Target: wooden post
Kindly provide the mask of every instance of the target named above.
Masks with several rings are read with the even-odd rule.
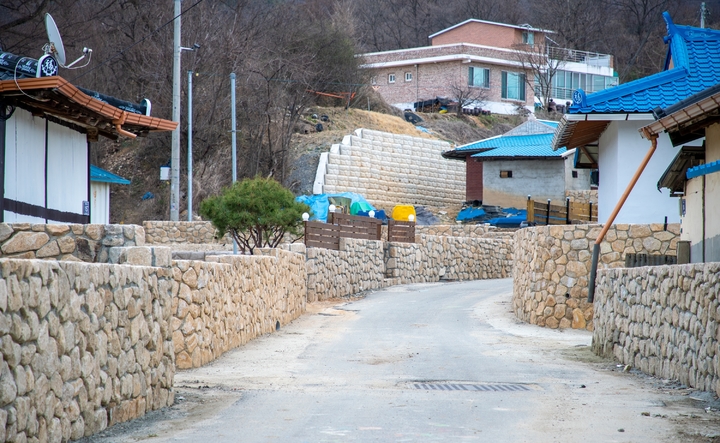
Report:
[[[570,197],[566,197],[566,224],[570,225]]]
[[[528,195],[527,200],[527,222],[533,222],[535,221],[534,206],[534,202],[535,201],[531,200],[531,195]]]
[[[546,225],[550,225],[550,218],[549,220],[550,214],[550,209],[551,199],[548,199],[547,202],[547,206],[546,221]]]

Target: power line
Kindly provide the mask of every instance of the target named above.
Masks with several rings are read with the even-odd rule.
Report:
[[[192,9],[196,6],[205,0],[198,0],[198,1],[185,10],[180,13],[179,15],[174,17],[170,20],[154,30],[152,32],[123,50],[117,53],[102,63],[88,70],[82,74],[72,79],[72,82],[74,82],[98,68],[99,68],[107,64],[111,61],[128,51],[137,45],[143,42],[167,26],[175,21],[176,19]]]

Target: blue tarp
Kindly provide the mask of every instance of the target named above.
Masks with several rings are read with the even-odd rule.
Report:
[[[487,221],[491,226],[495,226],[500,228],[504,228],[519,227],[522,222],[526,220],[526,216],[512,216],[506,217],[495,218]]]
[[[486,213],[482,208],[478,207],[468,207],[459,212],[457,219],[459,221],[470,221],[474,219],[483,217]]]
[[[500,228],[504,228],[519,227],[522,222],[527,220],[527,210],[518,210],[514,208],[506,208],[502,210],[505,212],[512,215],[505,217],[500,217],[492,219],[487,221],[490,225],[495,226]]]
[[[339,198],[346,198],[351,200],[351,205],[357,203],[366,204],[372,209],[377,211],[373,206],[369,204],[362,195],[356,193],[344,192],[345,193],[306,195],[296,197],[296,201],[307,204],[311,209],[310,220],[314,220],[323,222],[327,222],[327,215],[330,204],[328,199],[332,197]]]

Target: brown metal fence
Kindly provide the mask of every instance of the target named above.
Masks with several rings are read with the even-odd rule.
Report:
[[[598,221],[597,205],[592,203],[582,203],[572,202],[568,199],[561,205],[552,204],[551,199],[546,202],[540,202],[529,199],[527,201],[527,221],[532,222],[538,225],[559,225],[575,223],[592,223]]]
[[[415,243],[415,222],[388,220],[388,242],[396,242]]]

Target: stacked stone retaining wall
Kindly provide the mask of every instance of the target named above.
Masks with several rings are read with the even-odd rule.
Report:
[[[160,244],[164,245],[177,244],[204,244],[223,245],[232,244],[232,238],[227,234],[220,239],[216,238],[216,230],[210,221],[189,221],[185,222],[175,221],[145,221],[143,224],[145,235],[145,241],[149,244]]]
[[[588,278],[591,266],[592,249],[601,229],[601,225],[561,225],[525,228],[517,231],[515,235],[514,265],[513,275],[514,283],[513,308],[518,318],[529,323],[554,328],[593,329],[593,306],[587,302]],[[610,227],[602,244],[598,269],[623,267],[626,253],[676,255],[680,231],[679,223],[668,225],[666,230],[663,224],[637,225],[618,224]]]
[[[141,416],[146,412],[173,404],[172,382],[175,370],[171,328],[172,275],[169,268],[158,268],[31,260],[1,259],[2,277],[0,281],[0,403],[0,441],[17,442],[59,442],[91,435],[113,424]]]
[[[441,280],[468,280],[506,278],[512,274],[513,262],[513,244],[511,239],[494,239],[420,235],[418,243],[388,243],[386,273],[391,280],[388,284],[402,284],[422,282],[433,282]]]
[[[444,280],[463,280],[505,278],[512,274],[513,239],[509,238],[483,238],[421,235],[416,235],[417,243],[386,242],[351,239],[341,239],[340,251],[312,248],[307,248],[308,301],[322,300],[344,296],[391,285]]]
[[[363,240],[346,238],[340,238],[340,251],[318,248],[307,248],[306,252],[307,286],[307,298],[309,302],[318,301],[355,294],[366,290],[382,288],[385,284],[384,242],[380,241]]]
[[[587,204],[592,201],[594,205],[598,203],[598,190],[566,190],[565,195],[570,198],[570,200],[576,203]]]
[[[465,165],[461,162],[442,158],[441,153],[452,148],[449,143],[442,141],[383,132],[359,128],[353,135],[346,136],[341,145],[334,145],[329,154],[325,172],[320,170],[318,175],[324,176],[323,193],[353,192],[361,194],[376,207],[391,210],[395,205],[404,204],[440,206],[456,204],[465,200]]]
[[[284,326],[304,312],[306,304],[306,282],[305,259],[303,255],[278,249],[270,250],[255,250],[260,256],[232,255],[208,257],[208,261],[192,261],[178,260],[173,262],[172,274],[174,279],[172,313],[172,334],[176,358],[176,364],[179,369],[199,367],[217,358],[225,352],[243,344],[260,335],[274,331],[277,326]]]
[[[75,261],[81,261],[95,263],[108,263],[108,253],[110,248],[120,246],[133,246],[145,244],[145,233],[142,227],[134,225],[60,224],[0,223],[0,257],[9,257],[21,259],[36,259]]]
[[[637,368],[648,374],[665,379],[674,379],[694,388],[720,393],[720,307],[718,297],[720,293],[720,263],[673,265],[624,269],[609,269],[598,272],[594,314],[593,351],[598,355],[616,358],[620,362]]]

